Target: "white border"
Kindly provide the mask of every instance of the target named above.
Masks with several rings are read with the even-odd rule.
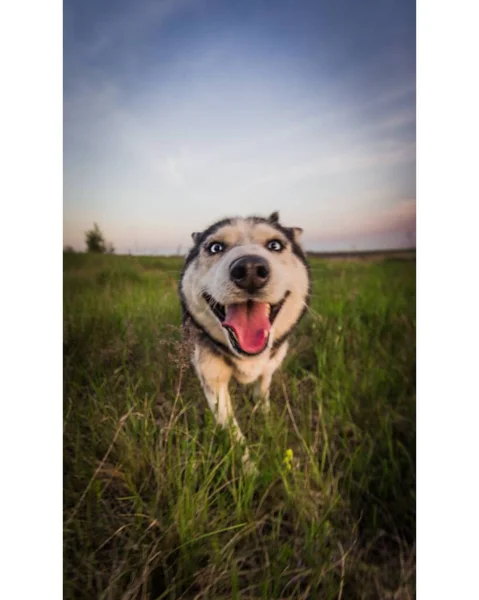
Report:
[[[61,322],[62,172],[62,4],[32,2],[2,3],[0,17],[0,63],[2,78],[0,129],[2,228],[1,356],[2,360],[1,515],[2,572],[0,597],[47,597],[53,600],[62,597],[62,497]],[[476,576],[479,528],[477,502],[478,411],[479,397],[476,375],[479,355],[477,256],[479,184],[477,57],[479,53],[477,29],[478,9],[474,1],[418,0],[418,12],[418,496],[418,599],[467,598],[477,594]]]
[[[417,598],[431,600],[478,597],[478,506],[477,479],[479,390],[477,384],[479,332],[478,323],[478,232],[479,172],[478,127],[479,95],[477,59],[479,55],[478,6],[474,1],[418,0],[417,139],[417,185],[418,345],[418,482],[417,489],[418,522],[417,526],[418,556]]]
[[[2,91],[0,97],[0,184],[2,265],[0,295],[2,323],[0,336],[1,360],[1,386],[0,399],[2,410],[0,516],[1,520],[2,576],[0,580],[0,598],[62,598],[62,253],[62,149],[62,6],[60,2],[30,2],[5,2],[0,5],[0,71],[2,75]]]

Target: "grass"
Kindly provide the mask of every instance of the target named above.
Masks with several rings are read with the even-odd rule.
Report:
[[[255,412],[248,388],[232,387],[236,415],[260,468],[257,480],[241,471],[238,448],[231,444],[228,434],[216,429],[188,360],[187,349],[181,339],[180,310],[175,288],[183,261],[175,258],[64,255],[64,598],[69,599],[267,599],[271,598],[346,599],[403,599],[415,597],[415,261],[396,260],[366,261],[312,259],[313,289],[311,309],[294,336],[290,354],[272,382],[270,420]]]

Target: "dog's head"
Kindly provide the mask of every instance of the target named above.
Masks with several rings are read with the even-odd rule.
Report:
[[[302,229],[280,226],[278,213],[274,213],[268,218],[255,217],[226,219],[211,226],[203,232],[192,234],[194,245],[187,256],[180,286],[180,291],[184,310],[210,337],[227,346],[237,356],[255,356],[286,337],[294,327],[304,312],[308,300],[310,281],[306,259],[299,242]]]

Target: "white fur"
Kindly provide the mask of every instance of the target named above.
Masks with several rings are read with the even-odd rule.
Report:
[[[231,282],[229,274],[229,267],[234,260],[246,254],[256,254],[267,259],[271,267],[271,276],[260,300],[272,304],[279,303],[287,292],[291,292],[274,323],[270,334],[269,345],[289,330],[303,310],[309,283],[308,274],[301,260],[288,249],[280,253],[269,252],[263,245],[268,238],[281,238],[276,229],[265,224],[252,225],[243,219],[236,219],[234,225],[228,225],[213,234],[210,239],[205,241],[205,245],[217,239],[225,238],[233,247],[224,254],[216,257],[202,255],[190,264],[183,277],[182,290],[189,309],[199,324],[216,340],[227,345],[235,352],[225,331],[202,296],[205,291],[223,305],[244,301],[244,293]]]
[[[279,368],[287,353],[288,345],[285,341],[271,357],[273,342],[290,330],[297,321],[304,308],[308,293],[309,279],[305,265],[291,250],[291,243],[273,227],[265,223],[256,223],[243,219],[236,219],[233,224],[224,226],[205,241],[204,247],[213,241],[221,240],[227,244],[229,250],[219,256],[211,256],[203,249],[195,260],[190,263],[183,276],[181,288],[188,311],[205,331],[214,339],[230,348],[232,354],[226,362],[222,357],[200,342],[195,344],[193,364],[200,381],[209,406],[220,426],[230,426],[235,440],[243,443],[244,437],[235,418],[228,389],[229,383],[232,377],[242,384],[256,383],[255,394],[258,404],[266,413],[269,409],[269,392],[273,374]],[[224,306],[234,303],[246,301],[245,292],[236,287],[230,279],[229,268],[233,261],[246,254],[254,254],[266,258],[270,265],[270,277],[258,300],[274,305],[288,295],[271,328],[267,348],[258,356],[244,356],[235,351],[226,332],[203,297],[203,292],[207,293]],[[265,247],[270,239],[280,239],[287,248],[281,253],[272,252]],[[248,464],[248,452],[246,448],[243,460]],[[301,230],[296,229],[295,235],[300,236]]]

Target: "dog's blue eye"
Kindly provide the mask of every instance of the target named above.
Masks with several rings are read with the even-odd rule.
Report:
[[[223,244],[219,242],[212,242],[208,247],[207,249],[210,254],[214,254],[218,253],[223,252],[225,248],[224,244]]]
[[[269,250],[279,252],[284,248],[283,244],[278,240],[275,239],[268,242],[267,247]]]

